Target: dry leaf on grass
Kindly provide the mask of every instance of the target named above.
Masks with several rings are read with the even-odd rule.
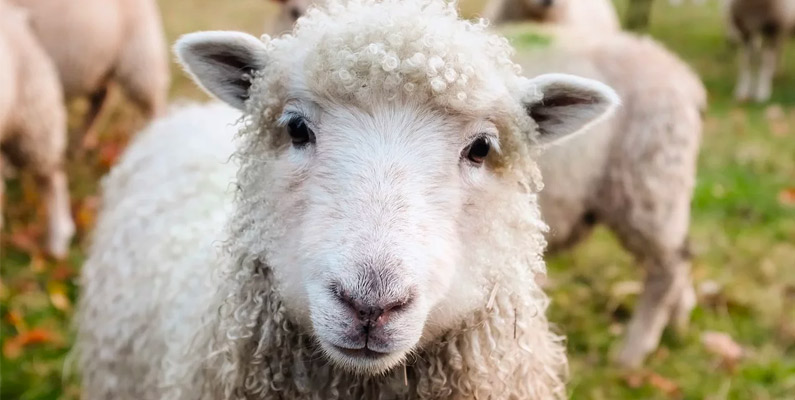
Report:
[[[38,250],[38,234],[37,230],[30,227],[23,229],[16,229],[11,232],[11,234],[6,237],[7,243],[13,247],[23,252],[30,254],[36,253]]]
[[[54,342],[59,340],[57,335],[47,330],[40,328],[34,328],[32,330],[21,332],[16,336],[6,340],[3,346],[3,355],[8,359],[14,359],[20,356],[25,346],[37,344]]]
[[[122,153],[124,149],[123,145],[117,142],[113,141],[102,144],[99,149],[98,160],[100,165],[105,168],[108,169],[116,163],[116,161]]]
[[[58,282],[50,282],[47,289],[51,303],[57,309],[65,312],[71,310],[72,306],[70,301],[66,293],[67,290],[65,284]]]
[[[671,397],[677,397],[681,394],[681,390],[678,384],[672,380],[651,371],[643,370],[645,371],[636,371],[629,374],[624,377],[626,384],[631,388],[635,389],[639,388],[645,384],[650,386]]]
[[[648,376],[647,380],[650,386],[651,386],[670,396],[675,396],[679,394],[680,390],[678,384],[673,381],[658,374],[652,372]]]
[[[783,189],[779,192],[778,199],[779,203],[785,206],[795,206],[795,187],[791,187]]]
[[[80,201],[75,211],[75,222],[79,231],[82,232],[89,232],[94,225],[99,204],[99,198],[96,196],[88,196]]]
[[[729,366],[733,366],[743,357],[744,349],[729,335],[723,332],[707,331],[702,334],[701,341],[707,351],[720,357],[723,362]]]

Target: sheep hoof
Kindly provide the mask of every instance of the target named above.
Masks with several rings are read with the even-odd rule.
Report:
[[[68,255],[72,237],[73,237],[75,230],[74,224],[70,219],[66,219],[57,223],[53,230],[49,235],[46,249],[48,254],[54,258],[60,260],[65,259]]]
[[[629,370],[633,370],[638,369],[642,366],[644,361],[646,357],[646,353],[636,349],[631,349],[626,345],[620,352],[618,356],[614,359],[614,363],[621,368]]]
[[[690,317],[692,310],[696,307],[697,300],[695,291],[692,285],[687,285],[683,290],[679,300],[675,305],[672,311],[670,324],[678,336],[683,336],[687,331],[689,327]]]

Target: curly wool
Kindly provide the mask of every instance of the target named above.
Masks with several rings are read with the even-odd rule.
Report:
[[[365,378],[328,363],[319,353],[310,333],[302,330],[292,322],[289,313],[282,303],[270,270],[264,262],[265,255],[250,252],[257,240],[252,235],[248,243],[240,240],[258,217],[250,219],[260,202],[249,202],[250,206],[238,211],[232,221],[233,234],[242,235],[229,245],[230,256],[237,258],[225,273],[225,285],[217,298],[223,305],[216,319],[209,325],[218,327],[197,343],[199,348],[208,347],[210,355],[200,372],[195,370],[194,359],[187,360],[188,383],[179,385],[175,397],[192,398],[268,399],[273,398],[308,399],[339,399],[356,398],[379,399],[497,398],[508,399],[544,399],[564,397],[565,391],[566,361],[562,337],[554,333],[545,316],[548,299],[535,282],[535,275],[546,273],[539,254],[545,243],[542,234],[544,228],[537,210],[535,195],[520,191],[511,196],[503,189],[483,203],[501,207],[478,207],[483,220],[496,221],[481,228],[494,237],[495,245],[481,254],[476,254],[477,264],[497,266],[489,278],[490,298],[484,298],[482,307],[456,329],[418,349],[405,363],[405,369],[397,367],[381,377]]]

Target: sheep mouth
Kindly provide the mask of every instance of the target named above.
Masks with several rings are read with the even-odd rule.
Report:
[[[353,358],[360,358],[373,360],[380,359],[388,356],[392,353],[386,353],[373,350],[366,347],[356,349],[352,349],[338,346],[336,345],[331,345],[335,350],[346,356]]]

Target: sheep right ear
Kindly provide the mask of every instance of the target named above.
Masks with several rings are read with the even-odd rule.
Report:
[[[593,124],[610,115],[620,103],[619,97],[613,89],[604,84],[594,80],[565,74],[545,74],[526,81],[525,85],[522,89],[522,103],[527,113],[538,125],[538,132],[537,143],[544,145],[555,142],[561,139],[583,131]]]
[[[174,49],[179,61],[197,84],[210,94],[234,107],[242,110],[249,94],[253,73],[264,68],[267,63],[267,52],[265,44],[255,37],[241,32],[223,31],[194,32],[183,36],[176,42]]]

